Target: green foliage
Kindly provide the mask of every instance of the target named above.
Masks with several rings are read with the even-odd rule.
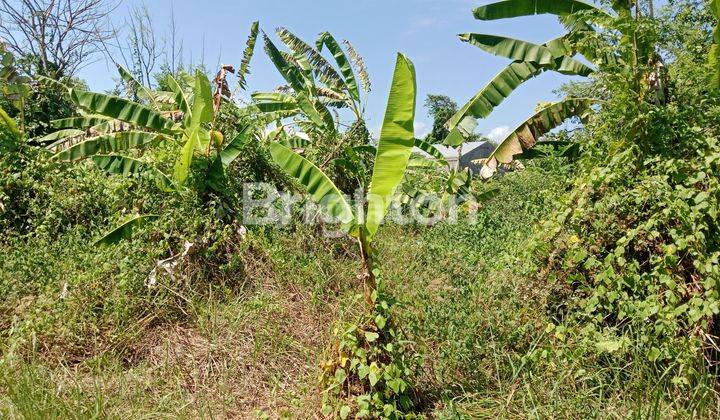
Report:
[[[376,299],[371,319],[363,319],[359,324],[343,324],[336,327],[334,331],[338,344],[330,358],[324,365],[321,380],[324,391],[324,403],[322,411],[324,415],[333,415],[342,419],[353,418],[422,418],[415,411],[412,391],[415,386],[413,382],[420,367],[420,356],[413,349],[413,343],[407,340],[406,335],[396,321],[392,313],[395,302],[387,298],[377,298],[382,295],[376,291],[374,295]]]
[[[476,19],[483,20],[493,20],[540,14],[552,14],[562,16],[566,16],[580,11],[596,9],[591,4],[578,0],[503,0],[476,8],[473,13]]]
[[[608,95],[610,101],[602,106],[599,115],[592,117],[586,133],[580,136],[584,154],[580,161],[582,169],[558,211],[544,225],[536,245],[546,257],[542,278],[557,288],[557,297],[549,306],[556,325],[564,329],[563,336],[594,346],[598,357],[613,360],[631,359],[636,363],[651,364],[664,373],[655,380],[665,392],[682,391],[704,384],[709,373],[703,358],[713,365],[717,359],[717,345],[707,337],[716,335],[720,273],[716,270],[720,249],[717,241],[719,205],[717,175],[720,150],[717,142],[718,98],[713,88],[703,82],[707,76],[696,69],[707,62],[692,49],[674,50],[669,72],[671,90],[667,104],[659,104],[650,98],[638,103],[633,80],[622,73],[610,74],[596,82]],[[692,34],[696,29],[687,19],[667,24],[674,27],[668,42],[678,33]]]
[[[259,21],[254,21],[251,26],[250,33],[246,42],[246,47],[243,53],[243,57],[237,71],[238,79],[238,87],[244,90],[247,86],[246,79],[250,72],[250,63],[254,52],[255,46],[259,32]]]
[[[387,211],[396,189],[402,180],[415,142],[414,137],[414,125],[417,90],[414,65],[403,54],[398,54],[392,85],[378,145],[377,154],[371,182],[368,193],[368,210],[364,224],[370,237],[376,233]]]
[[[539,110],[535,115],[526,121],[499,143],[496,149],[484,160],[480,175],[486,179],[492,177],[496,172],[499,164],[509,164],[514,161],[514,157],[530,150],[539,142],[540,138],[554,129],[571,117],[580,117],[585,120],[591,110],[592,100],[574,98],[570,98],[561,102],[548,105]]]
[[[432,130],[424,140],[428,143],[432,144],[441,143],[451,132],[445,127],[445,123],[458,111],[458,106],[456,102],[449,97],[442,95],[437,95],[429,94],[425,101],[425,108],[427,108],[429,114],[433,119],[433,126]]]
[[[132,238],[134,230],[140,227],[147,222],[158,218],[160,216],[154,215],[139,215],[141,216],[136,216],[118,226],[111,231],[105,234],[94,243],[97,245],[111,245],[119,243],[120,241]]]
[[[99,93],[88,92],[75,89],[71,89],[70,96],[73,102],[78,106],[89,111],[132,124],[141,127],[145,127],[157,131],[168,131],[172,129],[175,124],[163,116],[158,112],[148,107],[123,98]]]
[[[307,190],[310,195],[327,210],[330,215],[336,218],[345,224],[353,222],[355,218],[352,209],[341,193],[334,184],[319,168],[303,157],[289,148],[279,143],[272,143],[270,146],[270,152],[276,162],[286,173],[300,182]]]

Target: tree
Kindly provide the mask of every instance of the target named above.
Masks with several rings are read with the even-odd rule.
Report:
[[[28,73],[37,73],[56,79],[63,76],[74,76],[78,70],[92,62],[98,54],[103,51],[105,42],[115,37],[113,31],[108,30],[107,18],[117,5],[116,0],[0,0],[0,36],[16,56],[24,59],[24,70]]]
[[[429,94],[426,99],[424,104],[429,114],[434,120],[432,130],[424,140],[431,144],[441,143],[451,132],[444,126],[450,118],[458,112],[458,104],[448,96],[435,94]]]
[[[157,68],[158,60],[165,54],[165,44],[158,41],[153,21],[145,5],[133,7],[126,23],[127,32],[125,45],[118,48],[125,65],[134,77],[144,86],[152,88],[153,76]],[[129,86],[133,99],[138,100],[137,87]],[[174,67],[174,63],[170,64]]]

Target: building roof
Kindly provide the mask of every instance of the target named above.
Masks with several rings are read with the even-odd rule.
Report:
[[[458,159],[458,153],[456,148],[438,144],[433,145],[439,150],[446,159]],[[483,141],[481,142],[470,142],[462,144],[462,154],[464,155],[489,142]],[[416,148],[415,152],[420,152],[420,150]]]

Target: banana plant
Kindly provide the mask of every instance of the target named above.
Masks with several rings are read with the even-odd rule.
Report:
[[[143,96],[148,105],[120,97],[76,89],[68,89],[68,96],[85,113],[81,116],[54,122],[61,130],[41,140],[54,141],[50,148],[56,153],[51,158],[56,161],[69,163],[90,160],[101,170],[107,173],[125,176],[140,175],[153,177],[160,188],[166,191],[173,191],[185,184],[189,176],[192,162],[196,155],[202,155],[211,161],[205,174],[205,185],[219,192],[228,167],[240,155],[243,144],[255,135],[254,126],[249,124],[242,127],[237,135],[229,141],[224,141],[222,134],[213,129],[215,118],[215,103],[210,82],[204,73],[197,71],[194,78],[192,92],[187,93],[173,76],[168,76],[172,99],[167,101],[168,94],[155,92],[145,88]],[[168,176],[152,162],[136,158],[127,154],[146,151],[162,143],[177,145],[178,154],[172,176]],[[96,243],[111,244],[130,235],[135,227],[155,218],[154,216],[140,215],[113,230]],[[121,72],[127,80],[132,80],[130,74]]]
[[[540,138],[570,118],[575,116],[585,119],[596,101],[584,98],[571,98],[560,102],[548,105],[540,110],[533,116],[524,122],[501,141],[494,151],[485,159],[474,161],[474,163],[483,165],[479,175],[484,179],[489,179],[496,173],[499,165],[511,165],[516,157],[530,150],[539,142]]]
[[[102,170],[111,173],[133,174],[149,173],[157,179],[162,188],[167,190],[181,186],[186,182],[194,156],[200,153],[210,158],[214,149],[214,157],[207,176],[208,184],[212,187],[218,185],[226,169],[238,155],[239,146],[255,133],[250,126],[244,127],[236,138],[223,144],[221,134],[211,129],[215,118],[213,97],[210,82],[204,74],[198,71],[193,80],[193,90],[188,94],[174,76],[167,77],[172,92],[155,92],[146,87],[138,88],[146,99],[147,105],[127,99],[109,95],[68,88],[69,97],[84,112],[83,116],[54,121],[53,125],[60,130],[38,141],[53,141],[49,148],[55,152],[53,159],[60,162],[73,162],[90,159]],[[143,151],[161,143],[177,143],[180,148],[171,178],[149,163],[138,164],[138,160],[123,154],[134,151]],[[119,71],[125,80],[140,85],[127,71],[119,66]],[[171,102],[164,98],[172,94]],[[109,170],[121,167],[123,171]]]
[[[475,33],[461,34],[460,39],[491,54],[512,60],[511,64],[499,73],[445,124],[451,133],[445,143],[458,144],[464,137],[457,130],[468,123],[469,119],[485,118],[523,83],[547,71],[554,71],[566,75],[589,76],[597,70],[573,57],[579,53],[600,65],[622,64],[630,61],[630,57],[620,57],[614,53],[606,53],[608,46],[600,41],[596,30],[587,20],[628,19],[632,2],[623,0],[612,2],[612,12],[579,0],[503,0],[476,8],[473,12],[474,18],[485,21],[543,14],[557,15],[570,31],[566,35],[541,44],[499,36]],[[508,164],[513,161],[513,157],[526,151],[538,141],[537,136],[519,137],[514,133],[502,143],[487,161],[481,175],[485,178],[495,173],[498,164]],[[634,60],[650,60],[652,47],[647,46],[636,47]],[[543,128],[547,133],[566,119],[551,118],[545,121],[554,124]],[[626,41],[633,36],[631,29],[621,34]],[[571,108],[575,109],[578,100],[570,99],[568,103],[574,104]],[[544,115],[542,111],[535,117],[540,118]],[[520,137],[526,142],[518,142]],[[556,106],[549,110],[557,110]]]
[[[339,109],[349,109],[357,120],[361,120],[364,112],[363,95],[367,95],[370,89],[369,78],[362,59],[351,45],[345,40],[345,51],[330,33],[326,32],[321,34],[314,47],[304,41],[285,28],[276,29],[277,36],[290,51],[281,51],[273,42],[267,34],[263,34],[266,52],[287,84],[274,92],[261,92],[253,94],[254,106],[265,113],[280,113],[278,120],[294,116],[296,125],[300,126],[307,132],[318,131],[324,135],[337,133],[339,126]],[[321,52],[326,48],[332,55],[333,59],[327,59]]]
[[[371,245],[388,210],[397,188],[401,183],[415,144],[414,135],[414,123],[417,91],[414,65],[405,55],[398,54],[386,112],[376,153],[373,171],[366,195],[367,212],[364,205],[355,211],[339,189],[323,171],[311,162],[285,145],[278,143],[271,143],[270,150],[272,157],[281,168],[305,187],[314,200],[321,204],[331,216],[343,223],[349,234],[358,240],[362,261],[360,276],[364,286],[366,301],[372,306],[372,293],[376,287],[373,271],[373,249]]]
[[[479,34],[463,34],[460,39],[495,55],[503,56],[515,60],[511,64],[500,72],[447,122],[446,127],[451,130],[469,118],[484,118],[488,116],[523,83],[549,70],[568,75],[587,76],[593,73],[593,69],[570,56],[571,51],[565,38],[558,38],[541,45],[513,39]]]

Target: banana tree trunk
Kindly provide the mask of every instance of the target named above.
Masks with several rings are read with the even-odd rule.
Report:
[[[375,306],[372,297],[373,292],[375,291],[377,286],[375,277],[373,273],[373,266],[372,251],[364,229],[361,229],[359,240],[362,262],[360,273],[358,277],[363,285],[365,300],[371,310]]]

